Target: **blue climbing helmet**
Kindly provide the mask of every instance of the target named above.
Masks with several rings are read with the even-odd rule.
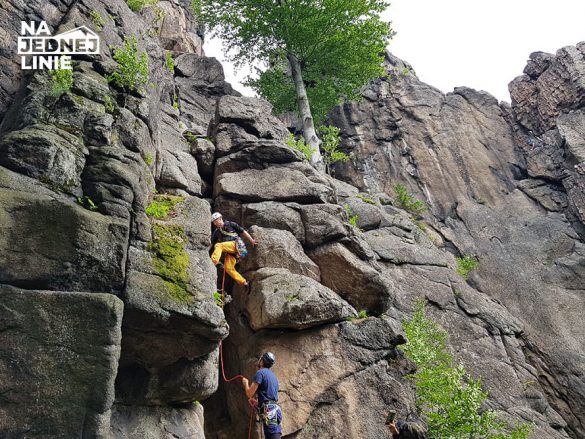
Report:
[[[261,359],[262,360],[265,367],[270,368],[275,364],[276,359],[273,353],[269,352],[264,352],[266,353],[262,354]]]

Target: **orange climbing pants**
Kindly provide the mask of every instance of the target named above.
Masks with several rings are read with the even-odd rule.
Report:
[[[213,252],[211,256],[212,261],[216,266],[221,259],[222,253],[225,253],[225,258],[224,263],[225,269],[228,275],[234,279],[238,284],[242,285],[247,281],[241,274],[236,271],[235,266],[237,261],[235,256],[237,255],[237,249],[235,241],[228,241],[215,244]]]

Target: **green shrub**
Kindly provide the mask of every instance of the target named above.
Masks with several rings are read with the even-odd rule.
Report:
[[[92,10],[90,14],[90,17],[96,28],[98,32],[102,30],[105,23],[102,18],[100,14],[96,10]]]
[[[166,59],[165,63],[168,70],[171,74],[174,74],[175,68],[173,59],[172,55],[170,51],[167,51]]]
[[[326,172],[329,173],[331,165],[337,162],[347,162],[351,156],[338,150],[340,142],[340,131],[338,127],[322,125],[319,129],[319,133],[322,139],[321,148],[323,154],[323,158],[326,168]]]
[[[173,108],[177,109],[178,111],[179,107],[179,100],[177,95],[175,94],[173,98]]]
[[[221,293],[219,291],[215,291],[213,294],[213,297],[215,302],[217,306],[222,307],[223,307],[223,301]]]
[[[158,0],[126,0],[127,3],[129,7],[132,11],[137,12],[141,11],[144,7],[151,6],[157,4]]]
[[[466,255],[462,258],[456,258],[457,266],[456,272],[464,278],[467,279],[470,272],[476,269],[479,265],[479,261],[474,257],[470,255]]]
[[[299,151],[303,153],[307,160],[310,160],[313,153],[315,149],[306,144],[302,137],[297,140],[295,139],[293,134],[289,134],[289,137],[287,142],[288,146]]]
[[[185,198],[181,196],[165,195],[155,195],[153,201],[145,210],[148,216],[153,217],[157,219],[162,219],[166,217],[171,212],[174,210],[177,203],[183,202]]]
[[[59,96],[64,93],[70,90],[73,85],[73,70],[69,69],[57,69],[53,70],[50,70],[49,73],[53,81],[53,84],[51,90],[51,94],[55,96]]]
[[[487,399],[487,393],[482,389],[480,380],[471,378],[466,372],[462,364],[454,365],[451,355],[447,352],[446,345],[448,333],[425,315],[425,301],[416,302],[414,314],[410,320],[402,323],[408,342],[400,348],[417,366],[417,371],[413,376],[416,389],[416,403],[428,426],[428,439],[448,439],[452,438],[465,439],[483,438],[488,439],[526,439],[530,433],[530,427],[526,424],[516,425],[509,434],[505,433],[507,429],[505,424],[497,419],[496,413],[491,410],[481,411],[482,403]]]
[[[347,213],[348,219],[349,224],[354,227],[357,227],[357,222],[359,218],[358,214],[354,212],[352,208],[348,204],[344,204],[343,208],[346,213]]]
[[[427,210],[425,204],[421,201],[414,198],[412,194],[408,193],[406,187],[400,184],[395,184],[394,189],[396,196],[395,201],[398,207],[402,208],[414,215],[416,219],[420,219]]]
[[[152,153],[147,153],[145,159],[144,159],[146,164],[149,166],[151,166],[154,160],[153,157]]]
[[[139,55],[137,45],[137,40],[134,36],[129,38],[125,38],[123,45],[114,48],[114,53],[113,58],[118,64],[114,73],[108,77],[108,80],[121,87],[130,91],[139,90],[143,90],[143,87],[147,84],[149,75],[148,70],[148,55],[143,51]]]

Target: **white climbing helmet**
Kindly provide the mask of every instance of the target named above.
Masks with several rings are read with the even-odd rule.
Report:
[[[211,222],[212,222],[220,218],[222,218],[222,214],[218,212],[216,212],[211,215]]]

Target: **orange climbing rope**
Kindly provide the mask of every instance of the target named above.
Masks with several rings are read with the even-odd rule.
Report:
[[[220,339],[219,348],[220,363],[223,380],[226,382],[230,382],[235,380],[245,378],[241,375],[237,375],[233,377],[228,379],[225,374],[223,356],[222,342]],[[254,401],[251,397],[248,401],[251,408],[250,413],[249,422],[249,426],[248,439],[252,438],[251,437],[252,427],[252,421],[256,406],[252,401]],[[223,274],[221,292],[221,304],[223,310],[225,303],[225,288],[226,270],[224,264],[223,270]]]

